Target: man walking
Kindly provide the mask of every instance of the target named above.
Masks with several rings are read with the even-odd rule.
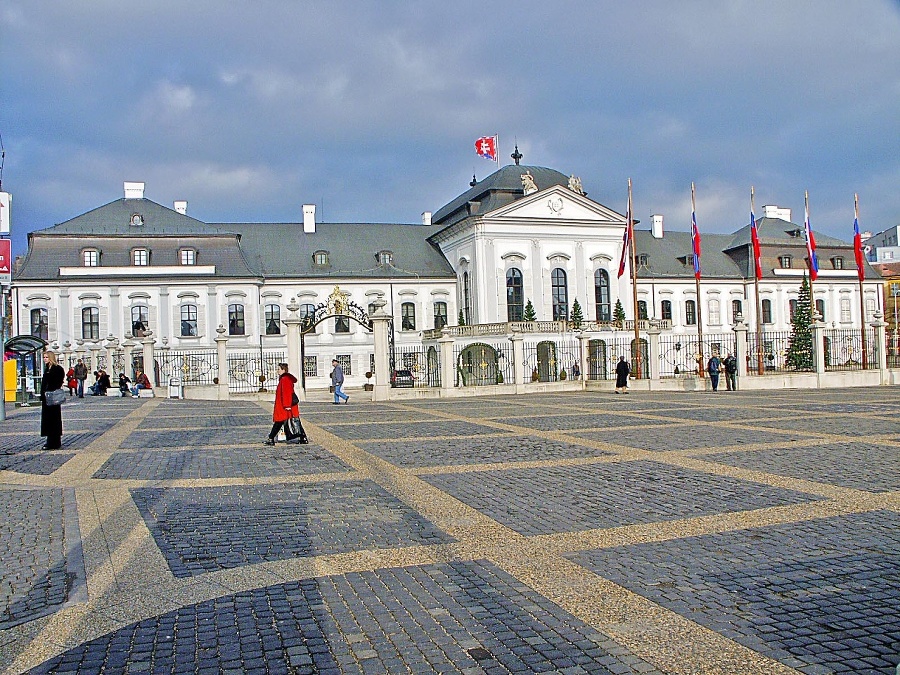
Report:
[[[83,362],[83,359],[79,358],[76,365],[74,367],[74,377],[77,381],[77,397],[84,398],[84,386],[88,373],[86,366]]]
[[[620,359],[615,368],[616,378],[615,393],[628,394],[628,377],[630,373],[630,366],[624,356],[620,356]]]
[[[332,364],[333,370],[331,374],[332,385],[334,389],[334,405],[338,405],[342,398],[346,404],[350,398],[342,390],[342,386],[344,382],[344,376],[343,371],[337,359],[333,359]]]
[[[723,362],[727,389],[729,391],[736,391],[736,376],[738,364],[736,359],[733,354],[729,353]]]

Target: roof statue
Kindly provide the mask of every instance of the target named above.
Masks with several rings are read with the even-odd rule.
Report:
[[[521,175],[521,179],[524,192],[525,195],[528,195],[538,191],[538,188],[530,171],[526,171],[525,173]]]
[[[582,195],[586,194],[583,189],[582,182],[580,178],[573,175],[570,175],[568,183],[568,188],[573,191],[577,193]]]

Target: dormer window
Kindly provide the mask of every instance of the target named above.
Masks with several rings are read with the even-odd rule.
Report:
[[[86,249],[82,251],[82,262],[84,267],[95,267],[99,265],[100,252],[96,249]]]
[[[840,270],[844,269],[844,261],[843,257],[836,256],[831,259],[834,270]]]
[[[647,267],[649,266],[649,255],[644,253],[639,253],[641,254],[636,254],[636,263],[638,266]]]
[[[149,250],[145,248],[132,249],[132,265],[137,266],[149,266]]]
[[[786,232],[790,237],[795,238],[800,238],[805,237],[804,230],[799,228],[795,228],[797,229],[786,231]]]
[[[792,269],[792,256],[787,255],[779,256],[779,264],[782,269]]]
[[[181,249],[179,252],[180,265],[196,265],[196,260],[197,252],[193,249]]]
[[[383,265],[385,266],[393,264],[393,255],[391,251],[383,250],[376,253],[376,258],[379,265]]]
[[[689,254],[685,256],[685,264],[689,266],[693,267],[694,263],[694,256],[693,254]]]
[[[314,265],[319,266],[328,266],[330,263],[329,252],[324,250],[319,250],[313,253],[313,261]]]

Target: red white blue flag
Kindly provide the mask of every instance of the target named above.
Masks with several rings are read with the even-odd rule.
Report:
[[[701,239],[696,219],[694,189],[694,185],[692,182],[691,187],[692,209],[691,236],[693,255],[693,263],[695,278],[699,281],[701,274],[700,262],[701,250]]]
[[[859,229],[858,218],[858,196],[855,194],[855,199],[854,236],[854,251],[858,274],[858,278],[860,282],[864,281],[865,275],[865,264],[863,246]]]
[[[498,136],[484,136],[476,140],[475,147],[477,154],[489,160],[497,162],[498,160],[497,148],[498,144]]]
[[[808,191],[805,194],[805,225],[806,241],[811,281],[817,280],[818,270],[818,263],[816,251],[816,245],[810,223],[808,201]]]
[[[755,269],[756,280],[762,279],[760,243],[756,221],[754,213],[754,196],[753,187],[751,187],[750,222],[750,227]]]

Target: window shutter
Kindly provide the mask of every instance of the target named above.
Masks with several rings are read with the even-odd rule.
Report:
[[[220,322],[225,328],[225,335],[230,336],[229,328],[229,324],[228,305],[223,303],[220,308]]]
[[[130,306],[124,308],[123,327],[123,334],[132,334],[131,308]]]
[[[197,303],[196,308],[197,306],[197,332],[198,336],[208,337],[206,325],[206,305]]]
[[[158,307],[154,304],[150,304],[148,308],[149,328],[153,332],[155,336],[159,337],[161,333],[161,327],[158,320]]]
[[[179,304],[172,307],[172,331],[171,335],[174,337],[181,337],[181,309],[182,305]]]
[[[108,308],[105,306],[99,306],[99,339],[104,340],[109,333],[108,329],[109,325],[108,316]]]
[[[48,335],[49,341],[59,340],[57,314],[57,308],[52,307],[48,309]],[[26,323],[21,324],[29,328],[25,329],[30,331],[30,317],[26,315]]]

